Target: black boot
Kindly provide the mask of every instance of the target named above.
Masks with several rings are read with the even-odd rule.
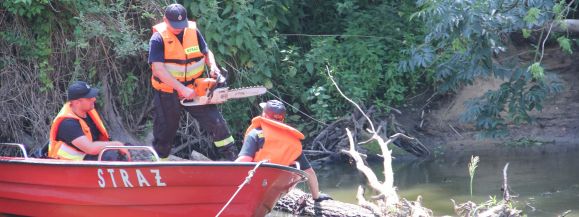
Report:
[[[221,147],[218,148],[219,156],[220,154],[221,159],[228,161],[233,161],[237,158],[238,150],[236,146],[232,143],[228,144],[228,145]]]

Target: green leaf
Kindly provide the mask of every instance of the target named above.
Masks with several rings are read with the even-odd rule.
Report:
[[[539,62],[536,62],[529,66],[528,71],[530,71],[533,77],[534,78],[538,80],[543,80],[544,76],[544,70],[542,66],[541,67]]]
[[[573,52],[571,46],[571,40],[564,36],[562,36],[557,39],[559,45],[563,51],[569,54],[572,54]]]
[[[526,29],[522,29],[522,33],[524,38],[529,38],[531,36],[532,30]]]
[[[305,66],[306,66],[306,68],[307,72],[311,74],[311,72],[312,74],[314,70],[314,66],[312,62],[307,62]]]
[[[228,3],[221,14],[223,16],[227,15],[228,13],[232,11],[232,6],[229,4]]]
[[[266,79],[264,82],[264,86],[268,89],[272,89],[273,87],[273,83],[270,79]]]
[[[539,17],[540,13],[540,9],[536,8],[537,7],[533,7],[528,10],[526,15],[523,19],[527,24],[531,25],[536,23]]]

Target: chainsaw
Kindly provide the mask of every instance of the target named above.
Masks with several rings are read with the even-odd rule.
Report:
[[[220,104],[225,102],[230,99],[244,98],[263,94],[267,92],[266,88],[261,86],[251,87],[247,87],[234,89],[230,89],[227,87],[221,87],[224,79],[220,79],[218,75],[218,79],[208,78],[201,78],[195,79],[194,84],[194,90],[198,97],[195,97],[192,101],[183,99],[180,103],[185,106],[196,106],[210,104]]]

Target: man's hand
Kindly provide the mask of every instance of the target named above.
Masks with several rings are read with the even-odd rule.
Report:
[[[108,145],[106,146],[124,146],[125,144],[119,141],[110,141]],[[130,152],[126,149],[118,149],[118,151],[124,155],[128,155],[129,153]]]
[[[180,98],[189,100],[194,99],[195,96],[196,98],[196,94],[194,90],[188,87],[185,87],[178,90],[178,94]]]
[[[210,71],[210,77],[215,78],[217,78],[219,74],[220,75],[221,75],[221,71],[217,65],[213,64],[212,66],[211,64]]]
[[[319,194],[318,198],[314,199],[315,202],[320,202],[326,200],[333,200],[333,199],[330,195],[323,193],[319,193]]]

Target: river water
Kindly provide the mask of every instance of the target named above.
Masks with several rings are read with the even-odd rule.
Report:
[[[459,204],[470,200],[478,204],[487,201],[491,196],[502,200],[503,168],[508,161],[509,165],[507,173],[509,187],[517,208],[524,211],[527,216],[550,217],[561,215],[567,210],[571,210],[566,217],[579,217],[579,152],[567,152],[556,154],[509,154],[501,156],[481,156],[473,179],[473,196],[470,195],[468,164],[471,156],[457,157],[452,159],[420,161],[414,160],[403,160],[394,162],[395,182],[400,197],[415,200],[418,195],[422,196],[424,206],[433,210],[435,216],[454,215],[451,198]],[[353,167],[346,165],[334,165],[316,169],[321,190],[332,195],[335,199],[346,202],[356,203],[355,197],[357,186],[362,182],[359,174]],[[377,175],[381,175],[382,166],[380,162],[372,163],[372,167]]]

